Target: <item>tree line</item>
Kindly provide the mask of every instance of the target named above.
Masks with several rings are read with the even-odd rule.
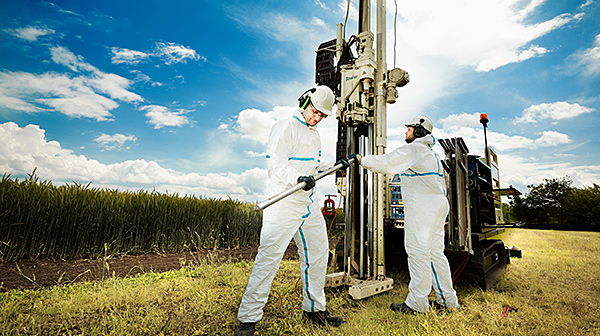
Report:
[[[529,191],[524,197],[514,196],[510,201],[509,210],[507,214],[510,220],[523,223],[525,227],[535,229],[548,229],[582,231],[600,231],[600,186],[596,184],[578,188],[572,186],[573,182],[568,176],[544,180],[538,185],[527,185]]]

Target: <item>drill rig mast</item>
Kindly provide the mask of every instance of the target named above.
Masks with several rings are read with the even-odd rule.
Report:
[[[359,9],[359,33],[351,37],[349,43],[344,40],[342,23],[337,25],[337,38],[322,44],[317,52],[317,67],[316,80],[317,84],[328,85],[337,94],[338,144],[338,159],[353,153],[364,155],[375,155],[384,154],[386,146],[387,128],[386,104],[395,102],[397,97],[397,87],[406,85],[409,80],[408,74],[399,67],[388,71],[386,63],[386,9],[384,0],[377,0],[377,39],[370,29],[370,0],[360,0]],[[348,170],[347,176],[337,175],[338,186],[345,198],[345,236],[343,256],[343,272],[327,275],[326,286],[350,285],[349,292],[354,299],[359,299],[392,289],[394,281],[386,276],[384,240],[384,220],[388,205],[386,198],[388,182],[385,175],[369,172],[357,165],[352,165]],[[353,44],[357,45],[357,57],[353,57],[350,48]],[[337,67],[333,61],[334,54],[337,61]]]

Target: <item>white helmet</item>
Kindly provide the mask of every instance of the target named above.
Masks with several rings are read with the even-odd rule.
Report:
[[[422,137],[430,133],[432,133],[433,129],[433,123],[429,117],[422,115],[420,115],[413,118],[410,123],[405,124],[406,127],[414,127],[415,129],[415,134],[414,132],[415,137]],[[420,128],[422,128],[428,132],[418,131],[416,131]]]
[[[325,86],[318,86],[308,90],[298,99],[300,108],[305,109],[308,105],[310,103],[320,112],[325,114],[329,116],[333,113],[333,106],[335,103],[335,97],[333,91],[329,87]]]

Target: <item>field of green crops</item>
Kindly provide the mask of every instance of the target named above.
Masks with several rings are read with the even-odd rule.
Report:
[[[258,243],[262,214],[254,212],[252,204],[230,200],[223,200],[164,194],[144,191],[130,192],[95,188],[77,183],[55,186],[49,181],[41,181],[33,174],[22,180],[5,175],[0,182],[0,262],[9,262],[28,259],[53,259],[84,258],[131,253],[174,252],[215,248],[244,246]]]

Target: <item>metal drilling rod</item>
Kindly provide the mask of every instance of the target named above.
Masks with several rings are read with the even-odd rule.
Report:
[[[254,210],[258,212],[288,196],[305,187],[306,183],[301,181],[291,188],[287,190],[273,196],[262,202],[255,205]],[[322,178],[342,168],[343,164],[340,163],[316,175],[315,176],[315,182]],[[347,161],[351,164],[355,160],[352,158]]]

